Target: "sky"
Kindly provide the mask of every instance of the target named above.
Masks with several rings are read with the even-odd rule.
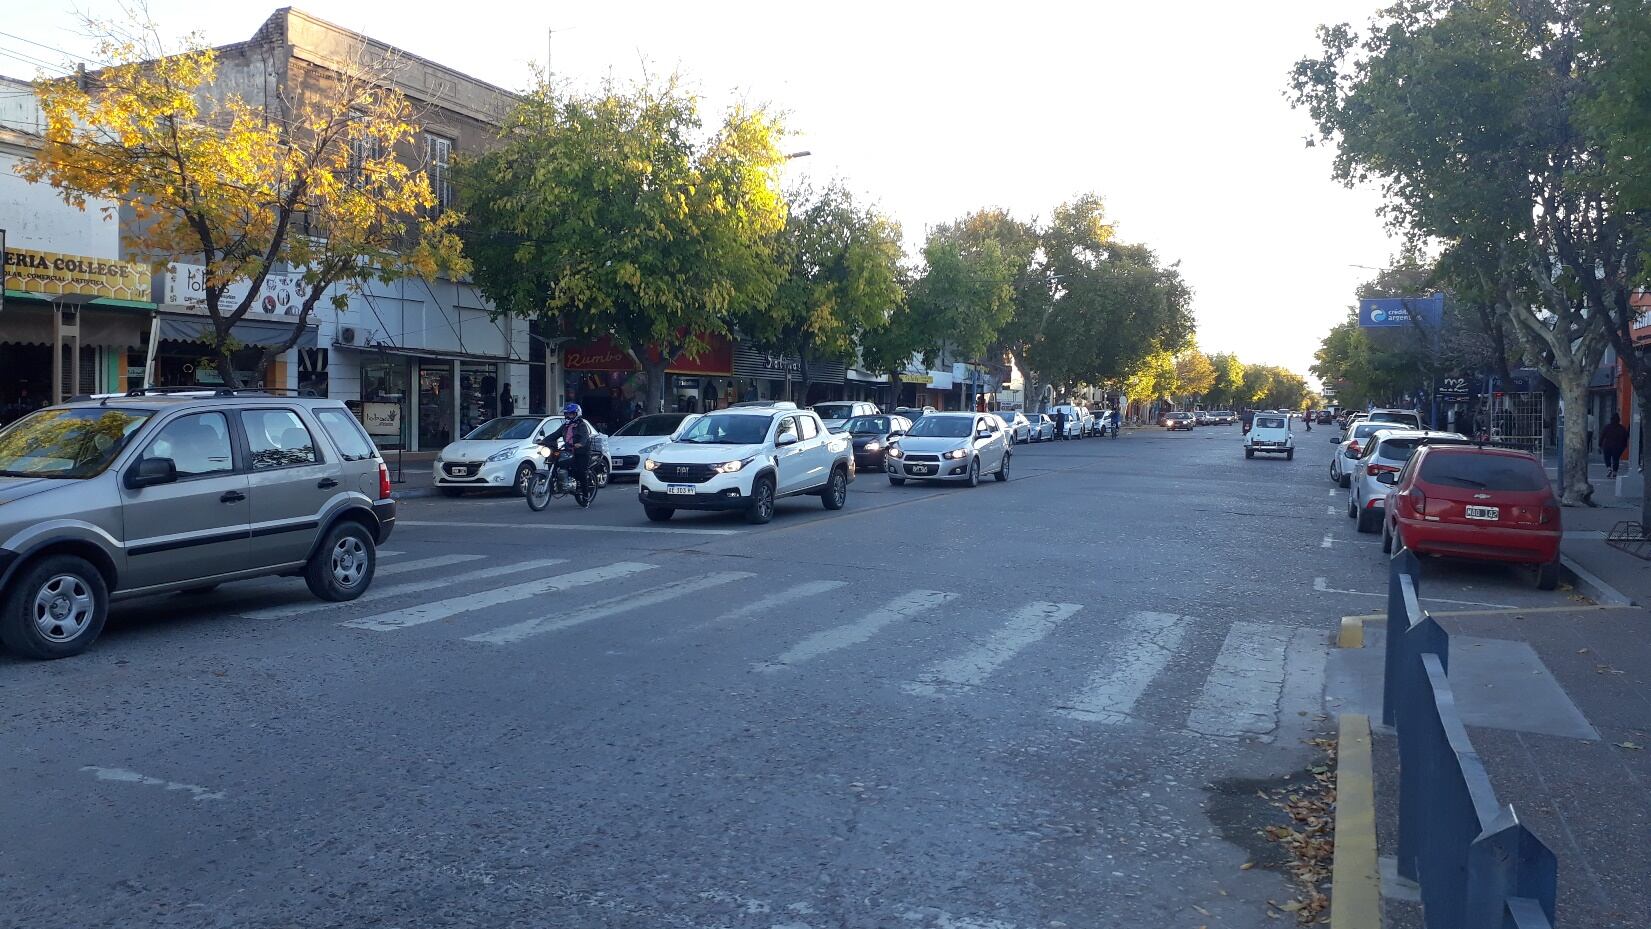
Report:
[[[1304,146],[1311,127],[1305,113],[1291,109],[1283,93],[1291,63],[1316,49],[1314,30],[1320,23],[1366,22],[1381,0],[1270,0],[1262,5],[1196,0],[985,3],[839,0],[831,5],[759,2],[526,2],[491,0],[466,6],[417,0],[303,0],[307,12],[509,89],[522,89],[548,57],[556,80],[591,89],[603,79],[679,70],[716,111],[738,99],[785,112],[790,148],[813,153],[790,164],[791,180],[839,180],[900,223],[913,252],[925,229],[983,207],[1001,207],[1030,220],[1087,191],[1101,195],[1120,238],[1150,245],[1164,262],[1177,262],[1194,291],[1199,347],[1306,373],[1319,340],[1344,315],[1357,285],[1389,262],[1397,247],[1376,215],[1377,191],[1345,188],[1330,179],[1330,150]],[[17,53],[55,64],[90,49],[76,13],[119,16],[114,0],[35,0],[14,4],[0,23],[0,73],[32,78],[38,69]],[[213,45],[246,40],[276,7],[244,1],[148,0],[149,14],[167,36],[200,30]]]

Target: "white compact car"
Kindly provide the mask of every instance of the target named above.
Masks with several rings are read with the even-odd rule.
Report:
[[[1011,437],[1011,444],[1021,444],[1030,442],[1032,438],[1032,427],[1029,419],[1018,411],[1010,410],[1006,411],[999,411],[994,414],[1003,422]]]
[[[612,465],[612,479],[617,480],[638,480],[642,469],[642,461],[656,448],[668,442],[699,418],[700,414],[686,413],[659,413],[640,416],[617,429],[609,439],[607,452]]]
[[[1251,427],[1244,437],[1244,454],[1246,459],[1252,459],[1258,454],[1283,454],[1287,460],[1293,460],[1294,449],[1293,438],[1289,425],[1290,416],[1279,413],[1257,413],[1253,418]]]
[[[1386,422],[1375,422],[1361,419],[1351,424],[1345,435],[1339,438],[1332,436],[1331,441],[1337,444],[1330,465],[1330,479],[1345,488],[1350,487],[1352,470],[1367,444],[1375,434],[1382,431],[1407,428],[1397,424]]]
[[[1379,531],[1385,512],[1385,501],[1392,487],[1379,481],[1379,476],[1384,473],[1398,474],[1422,444],[1469,444],[1467,437],[1456,433],[1405,429],[1390,427],[1372,434],[1365,444],[1362,455],[1347,468],[1351,478],[1347,511],[1348,518],[1357,519],[1357,530],[1363,534]]]
[[[743,511],[749,523],[762,524],[772,519],[777,498],[806,494],[819,495],[826,509],[839,510],[846,503],[847,485],[854,477],[852,443],[849,434],[828,432],[817,413],[787,405],[741,405],[703,415],[665,444],[654,449],[643,461],[638,497],[649,521],[668,521],[678,509]]]
[[[1054,422],[1047,414],[1039,413],[1026,413],[1030,428],[1030,441],[1035,442],[1049,441],[1054,439]]]
[[[463,438],[444,447],[433,464],[433,483],[446,496],[457,496],[467,489],[513,489],[516,494],[524,494],[534,472],[539,440],[560,428],[565,420],[560,416],[515,415],[495,418],[478,426]],[[592,458],[597,486],[606,485],[611,471],[611,461],[603,454]],[[593,430],[593,446],[598,451],[605,450],[607,437]]]
[[[882,412],[876,404],[865,401],[831,401],[813,405],[811,408],[820,418],[829,431],[841,431],[844,425],[849,419],[861,416],[878,416]]]
[[[997,415],[988,413],[944,412],[925,415],[890,447],[884,456],[890,484],[902,486],[908,479],[959,481],[975,487],[983,475],[990,474],[1000,481],[1008,480],[1012,454],[1010,435]]]

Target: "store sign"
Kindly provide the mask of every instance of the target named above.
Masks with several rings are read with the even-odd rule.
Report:
[[[5,288],[43,295],[79,295],[147,302],[152,298],[152,272],[146,264],[23,249],[6,248],[4,255]]]
[[[1427,297],[1383,298],[1366,298],[1359,301],[1359,323],[1362,328],[1386,328],[1407,326],[1415,322],[1434,327],[1441,325],[1444,300],[1442,293]]]
[[[366,401],[368,402],[352,402],[346,404],[355,409],[359,420],[370,436],[376,439],[382,437],[393,437],[398,438],[401,434],[401,405],[397,403]]]
[[[310,290],[301,273],[271,273],[265,278],[245,318],[281,319],[298,317]],[[206,272],[203,266],[176,264],[171,266],[166,277],[165,302],[204,310],[206,299]],[[219,302],[220,312],[227,313],[238,307],[251,288],[251,281],[242,279],[232,282],[222,289]]]
[[[735,347],[733,358],[733,372],[736,377],[779,380],[801,380],[802,366],[799,356],[765,351],[742,345]],[[815,383],[838,384],[843,383],[846,377],[846,363],[839,361],[816,361],[811,364],[810,373]]]
[[[570,371],[632,372],[640,370],[632,356],[608,335],[590,342],[569,344],[563,348],[563,366]],[[715,376],[726,376],[732,373],[732,346],[725,337],[713,335],[702,338],[706,345],[697,357],[690,357],[686,352],[678,354],[666,367],[667,373]],[[659,359],[657,349],[649,349],[650,363]]]

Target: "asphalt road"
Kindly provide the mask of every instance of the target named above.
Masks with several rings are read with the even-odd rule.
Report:
[[[1296,461],[1242,459],[1236,426],[1020,447],[1008,484],[897,488],[863,473],[838,514],[811,498],[786,501],[766,528],[714,513],[648,524],[628,487],[613,486],[586,512],[563,499],[537,515],[512,498],[410,500],[364,601],[322,606],[290,579],[119,606],[93,652],[49,665],[0,659],[0,927],[759,927],[763,929],[1279,926],[1263,905],[1291,895],[1254,828],[1265,816],[1256,789],[1315,760],[1304,739],[1332,728],[1322,716],[1325,657],[1339,615],[1380,609],[1385,569],[1370,536],[1356,536],[1325,473],[1324,429],[1303,436]],[[1455,568],[1429,580],[1429,596],[1464,603],[1537,604],[1544,598],[1504,569]]]

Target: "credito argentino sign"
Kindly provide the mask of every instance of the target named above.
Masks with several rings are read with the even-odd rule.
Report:
[[[6,289],[51,296],[80,295],[148,302],[151,298],[152,272],[147,264],[21,249],[7,249],[4,257]]]

